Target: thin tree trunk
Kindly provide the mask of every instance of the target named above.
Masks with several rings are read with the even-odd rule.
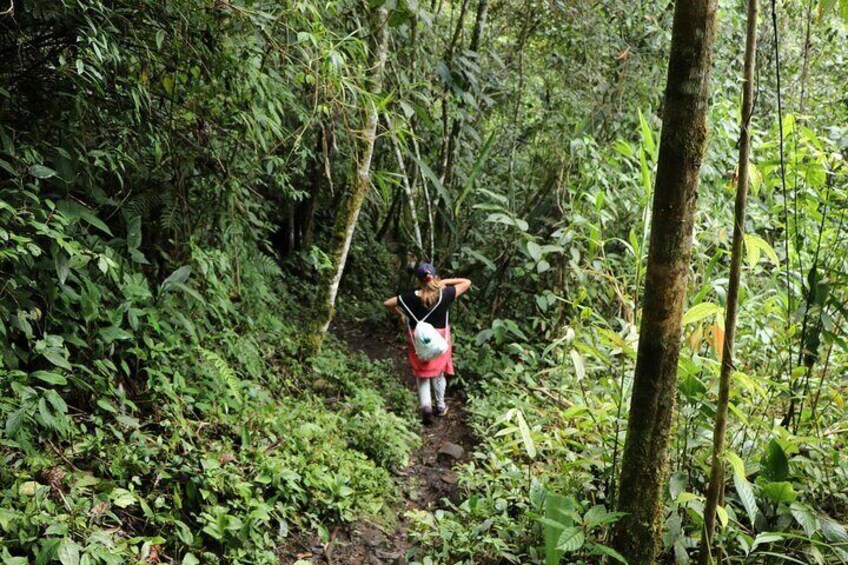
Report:
[[[805,30],[805,35],[802,70],[800,77],[799,113],[803,116],[805,109],[806,84],[808,73],[811,48],[811,27],[813,0],[808,0],[806,15]]]
[[[706,144],[706,122],[712,49],[715,32],[715,0],[678,0],[675,7],[663,118],[663,124],[653,205],[652,229],[643,302],[643,314],[619,490],[618,510],[627,513],[616,525],[611,543],[633,565],[653,565],[661,540],[662,496],[668,472],[668,450],[677,379],[677,369],[682,333],[681,323],[690,260],[694,211],[696,202],[700,168]]]
[[[446,176],[454,139],[453,127],[450,127],[450,113],[448,110],[448,102],[450,91],[450,85],[445,85],[442,98],[442,116],[443,144],[442,149],[440,179],[443,183]],[[458,20],[446,52],[445,59],[445,63],[449,69],[452,67],[454,54],[456,50],[464,25],[465,15],[469,4],[469,0],[463,0],[460,9]]]
[[[388,232],[397,214],[397,210],[399,206],[400,199],[400,189],[395,189],[392,193],[390,205],[383,222],[377,230],[375,236],[376,240],[383,240]]]
[[[435,220],[433,207],[427,183],[426,175],[421,175],[422,183],[427,211],[428,225],[429,253],[428,258],[430,262],[435,262]],[[421,154],[414,131],[411,131],[411,138],[416,159],[421,163],[423,163]]]
[[[715,420],[711,469],[704,513],[705,531],[701,541],[698,565],[709,565],[712,559],[711,547],[715,528],[716,510],[724,490],[724,455],[731,373],[734,367],[733,351],[735,338],[743,248],[744,229],[749,179],[750,133],[749,129],[753,106],[757,32],[758,0],[748,0],[747,13],[747,32],[743,76],[742,112],[739,146],[739,157],[735,214],[730,270],[725,318],[725,336],[722,353],[718,400]]]
[[[332,182],[330,162],[333,144],[333,128],[331,124],[328,130],[322,126],[316,142],[316,153],[311,176],[309,200],[301,206],[301,239],[299,249],[304,249],[310,246],[314,238],[315,220],[315,214],[317,210],[323,177],[325,176],[332,189]]]
[[[413,224],[413,231],[415,238],[415,244],[420,252],[424,253],[423,243],[416,207],[413,191],[398,140],[392,128],[392,122],[389,116],[385,115],[387,126],[402,179],[403,186],[409,206],[411,219]]]
[[[378,112],[375,101],[369,97],[365,101],[365,121],[356,175],[351,192],[343,198],[336,216],[328,254],[333,265],[330,275],[320,289],[316,303],[314,324],[307,346],[307,354],[312,355],[318,354],[325,335],[333,318],[335,301],[358,218],[362,203],[370,187],[370,171],[376,138],[376,131],[378,123]],[[381,92],[388,45],[387,8],[383,5],[375,9],[373,17],[374,32],[373,73],[371,78],[370,93],[375,96]]]
[[[447,141],[443,163],[443,168],[440,180],[447,189],[452,184],[456,149],[460,141],[461,127],[463,119],[462,115],[466,105],[464,100],[460,99],[456,110],[452,113],[455,114]],[[481,0],[478,4],[473,31],[469,46],[469,51],[478,52],[480,42],[484,29],[488,11],[488,0]],[[465,80],[462,87],[464,91],[469,86]],[[451,47],[451,57],[453,51],[453,47]]]

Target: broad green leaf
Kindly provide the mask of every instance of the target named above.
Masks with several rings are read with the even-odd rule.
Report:
[[[577,380],[579,381],[585,378],[585,365],[582,357],[580,353],[575,349],[571,349],[570,354],[575,370]]]
[[[29,169],[30,174],[39,179],[46,179],[51,178],[57,176],[56,171],[43,165],[36,164],[30,166]]]
[[[0,530],[7,532],[9,531],[12,523],[17,517],[18,513],[10,509],[4,508],[0,508]]]
[[[721,315],[723,312],[723,308],[716,304],[709,302],[703,302],[692,307],[683,315],[682,322],[684,325],[697,322],[705,318],[716,315]]]
[[[600,554],[614,559],[620,563],[627,565],[627,561],[622,555],[612,548],[602,544],[594,543],[592,546],[592,554],[595,555]]]
[[[819,521],[815,513],[810,509],[798,503],[793,503],[790,508],[790,512],[795,519],[803,528],[808,537],[812,537],[819,529]]]
[[[769,482],[762,486],[764,496],[774,502],[787,504],[793,502],[797,497],[797,496],[791,483],[784,481],[779,482]]]
[[[18,493],[23,496],[34,496],[42,486],[42,485],[35,481],[27,481],[20,484],[18,488]]]
[[[722,528],[726,528],[729,522],[729,517],[727,512],[725,508],[720,505],[716,505],[716,514],[718,518]]]
[[[13,438],[19,433],[27,416],[26,411],[22,408],[9,412],[9,413],[6,419],[5,428],[6,435]]]
[[[426,179],[429,180],[439,196],[443,199],[448,207],[449,212],[452,208],[452,203],[451,196],[445,188],[442,182],[429,166],[422,160],[415,158],[415,160],[419,167],[419,169]]]
[[[761,256],[761,252],[765,253],[775,266],[780,266],[780,261],[775,251],[764,239],[752,234],[744,234],[744,240],[746,255],[746,259],[750,266],[755,266],[759,261]]]
[[[542,251],[541,247],[533,241],[528,241],[526,244],[527,251],[531,258],[537,263],[542,257]]]
[[[585,541],[585,537],[583,531],[577,527],[572,526],[565,529],[560,536],[557,544],[557,548],[567,553],[576,551],[583,547]]]
[[[757,196],[759,194],[760,188],[762,185],[762,175],[758,168],[753,163],[749,162],[749,187],[750,191],[753,196]]]
[[[765,452],[760,461],[761,467],[761,476],[768,481],[773,482],[785,481],[789,475],[789,465],[788,460],[780,444],[775,440],[771,440],[767,447]]]
[[[606,508],[602,505],[594,505],[583,515],[583,523],[586,528],[590,528],[595,526],[601,524],[604,518],[607,514]]]
[[[739,476],[743,478],[747,477],[743,460],[736,454],[734,452],[727,450],[729,451],[725,451],[724,456],[726,460],[730,465],[733,471],[734,475]]]
[[[48,407],[45,398],[40,398],[38,402],[38,415],[41,419],[44,425],[51,429],[60,430],[62,427],[59,421]]]
[[[62,565],[79,565],[80,561],[80,545],[69,539],[64,539],[60,544],[57,553],[57,557]]]
[[[836,543],[848,543],[848,533],[843,525],[829,518],[821,517],[820,520],[821,532],[828,541]]]
[[[780,541],[784,539],[782,535],[775,533],[760,533],[755,539],[751,547],[751,551],[754,551],[759,545],[771,543],[778,541]]]
[[[165,290],[176,284],[183,283],[187,281],[192,271],[191,265],[183,265],[170,274],[161,284],[161,288]]]
[[[109,326],[100,330],[99,333],[106,343],[111,343],[114,341],[118,341],[122,340],[124,341],[133,339],[133,334],[115,326]]]
[[[634,152],[632,146],[628,142],[624,140],[619,138],[613,143],[613,147],[617,152],[626,157],[632,157]]]
[[[752,527],[755,522],[758,509],[752,485],[743,477],[735,473],[733,480],[738,495],[747,513]]]
[[[536,449],[535,444],[532,438],[530,430],[525,420],[523,413],[519,410],[515,412],[516,420],[521,437],[528,455],[532,459],[536,457]]]
[[[68,257],[65,253],[60,251],[55,254],[54,263],[58,279],[60,284],[64,285],[70,272],[70,267]]]
[[[116,414],[119,412],[112,403],[105,399],[102,398],[97,400],[96,404],[105,411]]]
[[[113,503],[120,508],[126,508],[135,504],[136,500],[135,495],[131,492],[122,488],[115,488],[110,494]]]
[[[703,497],[694,493],[688,492],[682,492],[675,501],[677,504],[682,505],[694,501],[703,499]]]
[[[63,352],[57,349],[47,348],[40,353],[49,361],[56,366],[67,370],[71,370],[71,366],[69,362],[63,354]]]
[[[783,135],[786,137],[790,136],[795,129],[796,119],[794,114],[788,113],[783,116],[782,126],[783,130]]]
[[[642,141],[647,151],[652,157],[656,155],[656,145],[652,131],[641,110],[639,110],[638,114],[640,125],[640,129]]]
[[[462,248],[463,253],[466,253],[475,259],[476,259],[485,265],[488,269],[492,270],[496,270],[496,266],[494,262],[493,262],[482,254],[474,250],[467,247]]]
[[[560,536],[563,531],[573,523],[568,514],[572,509],[572,504],[570,500],[560,495],[553,494],[548,492],[544,498],[545,510],[543,536],[545,548],[545,565],[559,565],[564,552],[557,547]]]
[[[140,246],[142,242],[142,225],[141,216],[135,215],[127,220],[127,246],[129,250],[137,250]]]
[[[82,220],[109,236],[113,235],[108,226],[90,209],[77,202],[68,200],[62,200],[57,203],[57,207],[68,219],[73,221]]]
[[[67,379],[63,376],[57,373],[52,372],[48,371],[36,371],[31,374],[33,377],[53,385],[63,385],[67,384]]]
[[[490,223],[498,223],[518,227],[521,231],[526,232],[529,228],[527,222],[519,218],[514,218],[504,213],[492,213],[485,220]]]
[[[125,426],[132,428],[137,428],[141,426],[139,420],[133,417],[122,415],[117,415],[115,420]]]
[[[456,200],[454,214],[458,216],[462,202],[464,201],[471,191],[477,178],[481,172],[493,146],[495,138],[495,130],[489,136],[480,153],[475,163],[473,168],[466,181],[463,191]]]

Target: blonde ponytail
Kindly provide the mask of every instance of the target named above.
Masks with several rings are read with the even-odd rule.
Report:
[[[419,296],[425,307],[429,308],[433,306],[438,299],[439,292],[444,286],[440,278],[439,277],[435,277],[424,283],[420,291]]]

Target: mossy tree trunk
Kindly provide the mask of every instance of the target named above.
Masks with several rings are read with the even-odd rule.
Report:
[[[730,376],[734,366],[733,356],[738,306],[749,176],[750,138],[749,126],[753,110],[755,61],[756,57],[758,0],[748,0],[746,44],[743,74],[742,116],[739,143],[739,157],[733,238],[725,320],[726,331],[722,354],[718,399],[715,420],[711,469],[704,513],[705,526],[699,554],[699,565],[708,565],[711,561],[711,545],[715,528],[716,510],[724,490],[724,450],[730,387]]]
[[[715,0],[678,0],[675,7],[655,191],[640,335],[627,435],[623,455],[618,510],[627,513],[615,526],[612,545],[626,557],[630,565],[653,565],[661,540],[662,496],[668,472],[667,457],[676,388],[678,358],[681,344],[681,324],[690,258],[693,222],[701,164],[706,144],[706,122],[712,49],[715,32]]]
[[[369,90],[372,96],[365,98],[364,125],[358,145],[356,165],[356,175],[350,191],[342,198],[336,215],[328,251],[332,266],[319,288],[314,307],[314,319],[306,347],[306,355],[316,355],[320,349],[325,335],[333,318],[335,301],[358,218],[363,201],[370,187],[370,172],[375,143],[378,120],[378,111],[375,99],[381,92],[388,45],[388,35],[387,8],[382,4],[372,13],[373,37],[372,73]]]

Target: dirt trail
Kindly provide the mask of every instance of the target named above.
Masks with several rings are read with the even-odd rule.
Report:
[[[449,383],[447,398],[449,413],[444,417],[436,418],[433,424],[421,430],[422,446],[410,454],[410,465],[397,473],[399,500],[391,507],[385,510],[389,526],[364,520],[336,528],[332,533],[330,543],[322,545],[316,538],[302,540],[300,557],[317,563],[328,563],[336,565],[405,565],[407,561],[406,553],[415,546],[407,533],[409,521],[403,514],[414,509],[434,510],[444,506],[444,499],[459,502],[459,489],[453,466],[466,461],[474,444],[470,431],[464,422],[463,403]],[[370,359],[393,359],[399,375],[404,375],[409,387],[414,390],[414,379],[406,368],[405,348],[389,330],[366,330],[364,326],[349,322],[334,325],[333,333],[347,342],[352,349],[364,352]],[[452,455],[440,454],[440,450],[455,451],[455,445],[463,448]]]

